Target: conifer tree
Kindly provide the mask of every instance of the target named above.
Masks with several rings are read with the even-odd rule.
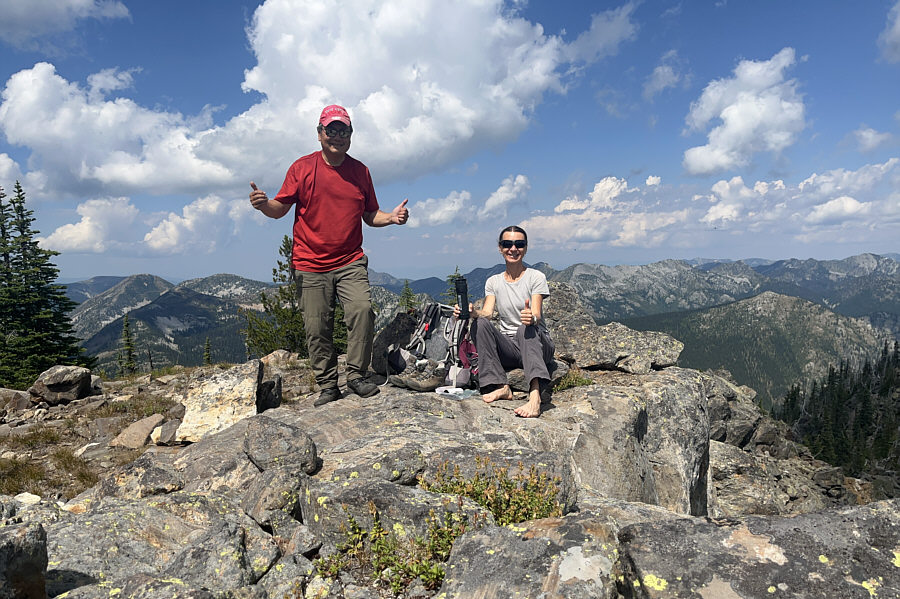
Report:
[[[782,402],[779,418],[791,424],[795,431],[801,431],[815,456],[843,468],[847,474],[854,476],[870,474],[882,475],[900,468],[898,461],[897,415],[900,411],[900,390],[897,383],[900,370],[900,346],[885,344],[879,358],[873,362],[866,360],[862,366],[855,367],[848,361],[842,361],[838,368],[831,367],[825,377],[818,381],[813,381],[807,394],[798,391],[799,385],[793,386]]]
[[[33,228],[33,212],[27,208],[25,191],[17,181],[14,188],[14,195],[8,199],[0,189],[0,333],[3,343],[0,353],[0,386],[23,388],[31,384],[40,373],[56,364],[94,366],[95,360],[86,356],[78,345],[68,313],[77,305],[65,295],[64,287],[55,283],[59,272],[51,259],[60,253],[41,248],[35,238],[39,232]]]
[[[12,386],[11,381],[16,380],[15,366],[16,358],[9,350],[17,328],[16,309],[13,293],[14,278],[11,264],[12,248],[12,237],[11,233],[12,213],[11,205],[5,201],[6,195],[0,186],[0,340],[2,347],[0,355],[0,386]]]
[[[400,295],[399,305],[401,309],[406,312],[411,312],[415,310],[417,306],[416,297],[409,284],[409,280],[406,279]]]
[[[246,321],[246,327],[243,331],[249,353],[253,356],[262,357],[278,349],[285,349],[303,356],[307,355],[304,326],[299,304],[296,283],[291,274],[292,239],[284,235],[279,251],[280,258],[272,270],[273,281],[278,287],[274,290],[267,290],[260,293],[260,302],[263,308],[263,314],[247,309],[241,311]]]
[[[449,305],[455,305],[457,297],[455,284],[457,279],[462,278],[462,275],[460,274],[458,265],[456,265],[454,273],[449,274],[446,280],[448,284],[447,288],[441,295],[439,299],[442,303]]]
[[[211,348],[210,339],[207,335],[205,342],[204,350],[203,355],[203,365],[211,365]]]
[[[123,325],[121,339],[121,347],[117,361],[120,376],[127,376],[136,372],[134,339],[131,330],[127,312],[123,317]]]

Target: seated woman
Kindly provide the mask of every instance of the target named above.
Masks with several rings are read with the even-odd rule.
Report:
[[[514,410],[517,415],[523,417],[538,417],[541,412],[541,389],[551,381],[548,366],[553,360],[554,346],[547,328],[541,317],[543,299],[550,296],[545,274],[522,264],[527,250],[527,234],[519,226],[510,226],[500,231],[499,250],[505,261],[505,272],[490,277],[485,284],[485,301],[481,310],[476,311],[469,305],[473,319],[470,325],[470,334],[478,354],[479,382],[483,399],[487,403],[500,399],[513,399],[513,394],[508,384],[506,371],[522,366],[529,385],[528,401]],[[499,316],[499,331],[489,320],[496,306]],[[460,314],[457,306],[454,314]]]

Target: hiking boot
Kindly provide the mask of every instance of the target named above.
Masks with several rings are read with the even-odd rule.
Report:
[[[438,387],[443,385],[446,379],[446,370],[441,366],[431,369],[427,368],[422,371],[414,371],[408,375],[401,375],[403,381],[409,389],[421,392],[433,391]]]
[[[407,386],[405,382],[403,373],[398,375],[390,375],[388,378],[388,382],[395,387],[406,388]]]
[[[359,378],[347,381],[347,388],[362,398],[366,398],[374,395],[380,392],[378,386],[364,378]]]
[[[318,407],[342,398],[342,394],[339,388],[329,388],[323,389],[317,399],[313,403],[314,407]]]

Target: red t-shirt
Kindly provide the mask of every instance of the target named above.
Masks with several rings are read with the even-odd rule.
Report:
[[[274,199],[285,204],[295,204],[293,234],[294,238],[292,262],[296,270],[311,272],[328,272],[347,265],[363,256],[362,216],[364,212],[373,212],[379,209],[370,173],[364,164],[348,155],[339,167],[329,166],[318,151],[297,159],[289,169],[279,193]]]

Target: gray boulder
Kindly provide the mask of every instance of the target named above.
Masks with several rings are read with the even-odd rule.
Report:
[[[48,572],[48,595],[53,596],[82,587],[99,587],[108,595],[108,584],[114,584],[118,587],[132,576],[139,575],[188,581],[186,585],[222,590],[256,582],[281,555],[272,537],[266,533],[235,504],[223,497],[211,497],[179,491],[168,494],[133,500],[106,497],[98,501],[86,501],[87,508],[79,514],[71,514],[48,527],[48,551],[51,567]]]
[[[26,392],[10,389],[0,388],[0,413],[10,414],[22,411],[30,407],[31,403],[30,394]]]
[[[615,369],[635,374],[645,374],[651,370],[675,365],[683,347],[682,343],[663,333],[634,331],[616,322],[598,326],[579,300],[575,288],[563,283],[551,283],[551,297],[546,302],[544,315],[556,346],[556,357],[569,363],[575,363],[582,369]]]
[[[52,406],[83,398],[91,395],[91,373],[89,369],[82,367],[57,365],[43,372],[28,390],[33,398],[34,404],[43,401]]]
[[[498,599],[513,599],[544,596],[589,599],[601,597],[613,599],[619,596],[616,592],[617,580],[622,574],[617,553],[617,535],[620,529],[632,523],[670,520],[678,516],[666,510],[641,504],[599,499],[587,510],[560,518],[548,518],[506,527],[488,527],[465,534],[455,542],[447,567],[447,576],[440,591],[446,598],[491,597]]]
[[[682,343],[663,333],[635,331],[619,323],[614,322],[603,326],[588,324],[577,325],[573,323],[560,324],[553,333],[557,357],[571,363],[576,363],[583,368],[616,369],[635,374],[644,374],[653,369],[659,369],[676,364],[683,347]]]
[[[4,527],[0,526],[0,599],[43,599],[47,596],[45,577],[48,565],[47,542],[45,531],[41,524],[33,523],[29,525],[20,525]]]
[[[145,446],[150,440],[150,436],[154,429],[162,423],[165,417],[161,414],[153,414],[131,424],[110,442],[110,447],[122,447],[130,449],[138,449]]]
[[[867,599],[874,597],[900,597],[900,569],[898,565],[900,541],[900,499],[784,518],[758,516],[718,521],[689,519],[637,524],[624,528],[619,535],[624,582],[619,588],[626,596],[658,599],[679,597],[756,598],[785,596],[802,599],[841,597]]]

